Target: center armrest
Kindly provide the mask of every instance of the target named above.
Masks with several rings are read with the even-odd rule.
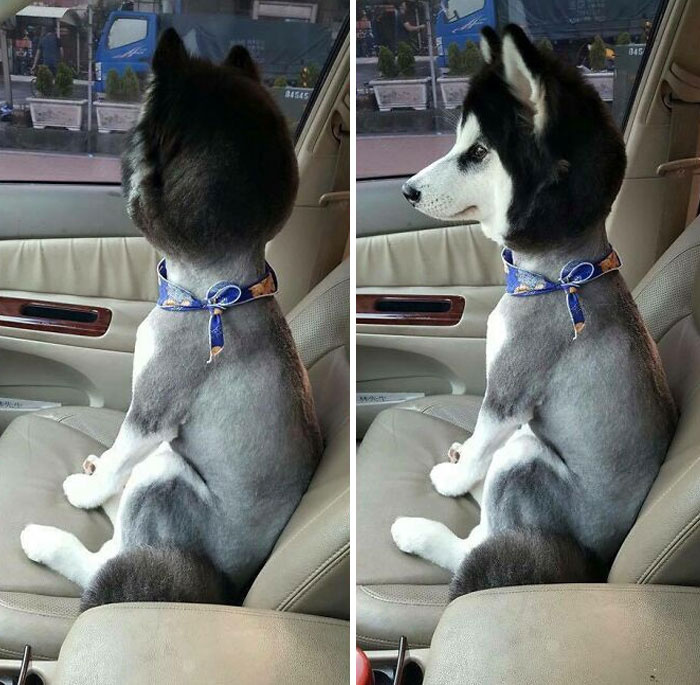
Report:
[[[208,605],[161,603],[126,603],[102,606],[82,613],[71,629],[60,651],[55,682],[59,685],[124,685],[152,685],[159,682],[180,685],[195,683],[255,683],[259,685],[286,683],[303,683],[311,685],[346,685],[349,681],[349,623],[338,620],[290,613]]]
[[[673,586],[592,584],[512,587],[479,592],[459,598],[448,606],[434,634],[428,658],[425,685],[462,685],[569,683],[580,685],[638,685],[642,683],[673,683],[677,685],[690,685],[698,682],[700,671],[700,650],[697,643],[700,630],[700,589]]]

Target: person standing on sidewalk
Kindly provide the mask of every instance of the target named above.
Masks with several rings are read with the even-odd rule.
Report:
[[[55,77],[58,64],[63,58],[63,47],[52,25],[47,28],[43,28],[42,33],[35,56],[32,71],[35,71],[40,59],[42,64],[48,67]]]

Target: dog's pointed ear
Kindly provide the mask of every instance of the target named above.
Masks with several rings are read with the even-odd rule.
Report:
[[[234,45],[231,49],[224,62],[225,66],[233,67],[241,70],[244,74],[257,81],[261,81],[259,71],[249,52],[245,47],[238,45]]]
[[[484,60],[487,64],[492,64],[498,61],[501,56],[501,41],[498,35],[493,28],[486,26],[481,31],[480,46],[479,44],[480,50]]]
[[[175,72],[184,65],[189,58],[183,42],[177,32],[172,28],[168,28],[161,36],[154,54],[152,62],[153,72],[157,76]]]
[[[527,37],[524,32],[519,26],[512,24],[505,27],[502,48],[503,67],[505,79],[514,94],[533,111],[535,132],[541,132],[546,124],[546,93],[543,78],[543,61],[540,53]]]

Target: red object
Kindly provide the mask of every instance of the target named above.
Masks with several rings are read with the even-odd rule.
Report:
[[[374,679],[369,659],[366,655],[360,648],[356,648],[356,685],[374,685]]]
[[[465,306],[465,301],[462,296],[452,295],[434,295],[360,294],[356,297],[356,322],[362,324],[388,325],[435,326],[454,326],[460,322]],[[420,305],[434,305],[437,311],[427,311]],[[410,308],[415,305],[414,311]]]
[[[0,326],[10,327],[83,336],[96,337],[103,335],[107,332],[113,313],[108,309],[100,307],[94,307],[50,301],[24,299],[20,298],[0,297]]]

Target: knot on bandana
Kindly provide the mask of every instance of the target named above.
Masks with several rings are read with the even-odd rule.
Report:
[[[277,277],[271,266],[265,262],[265,275],[253,284],[244,287],[232,282],[221,281],[210,287],[206,295],[206,299],[199,299],[186,289],[171,282],[167,278],[166,262],[164,258],[157,266],[159,290],[158,307],[168,311],[208,310],[210,314],[209,325],[209,364],[220,353],[224,346],[224,339],[222,321],[222,313],[227,309],[260,298],[274,295],[277,291]]]
[[[574,331],[574,340],[585,326],[585,318],[578,293],[579,289],[585,284],[600,277],[606,273],[619,270],[622,265],[620,258],[614,249],[603,259],[597,262],[578,261],[570,261],[561,270],[558,282],[554,282],[539,274],[528,271],[514,265],[512,251],[505,247],[502,252],[502,258],[506,275],[506,291],[510,294],[516,296],[527,296],[538,295],[555,291],[562,291],[566,293],[566,301]]]

